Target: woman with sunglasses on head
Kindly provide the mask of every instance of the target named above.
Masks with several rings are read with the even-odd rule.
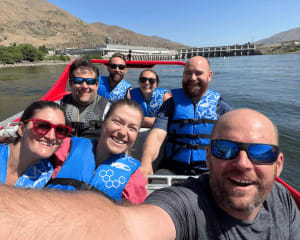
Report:
[[[140,162],[126,154],[134,144],[143,119],[143,114],[142,110],[138,104],[131,100],[123,99],[117,101],[112,104],[103,122],[103,131],[98,141],[88,139],[73,137],[71,143],[71,150],[65,162],[55,178],[50,181],[47,187],[66,190],[91,189],[100,190],[116,201],[120,201],[126,198],[129,202],[137,204],[143,202],[147,195],[146,187],[146,182],[142,174],[139,169]],[[80,148],[72,146],[75,143],[83,143]],[[83,156],[74,154],[75,149],[81,152]]]
[[[157,112],[164,101],[165,101],[172,96],[167,90],[162,88],[158,88],[159,78],[156,72],[152,70],[145,70],[140,73],[139,80],[139,88],[135,88],[128,91],[127,98],[136,101],[142,108],[144,112],[144,119],[142,127],[149,128],[153,126]]]
[[[0,182],[10,185],[14,185],[18,187],[35,188],[40,188],[44,186],[52,176],[54,165],[50,159],[66,137],[70,134],[71,128],[65,125],[65,113],[57,103],[46,101],[39,101],[33,103],[26,108],[19,122],[17,132],[18,136],[14,142],[10,144],[0,144]]]

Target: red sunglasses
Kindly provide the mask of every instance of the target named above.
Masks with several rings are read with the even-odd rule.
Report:
[[[33,123],[33,128],[34,132],[41,135],[46,135],[53,127],[55,131],[55,136],[59,139],[63,139],[67,137],[71,133],[72,129],[71,127],[64,125],[55,125],[48,121],[36,118],[32,118],[25,121],[23,122],[27,122],[32,121]]]

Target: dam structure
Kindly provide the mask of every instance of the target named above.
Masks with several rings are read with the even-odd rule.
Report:
[[[66,49],[56,50],[56,54],[73,55],[95,54],[99,54],[104,58],[102,59],[107,59],[115,53],[121,53],[127,56],[128,60],[152,61],[159,60],[173,60],[188,59],[194,56],[201,56],[209,58],[214,57],[241,56],[257,55],[261,53],[256,49],[256,45],[248,43],[249,44],[227,46],[207,47],[200,47],[190,48],[175,50],[170,50],[166,48],[160,48],[139,46],[121,45],[108,43],[91,48],[70,49],[64,48]]]
[[[186,59],[190,58],[194,56],[201,56],[209,58],[209,57],[240,56],[244,56],[255,55],[259,54],[257,50],[256,51],[256,46],[257,45],[248,43],[249,44],[226,46],[208,47],[194,48],[180,49],[178,52],[179,57],[182,59]]]

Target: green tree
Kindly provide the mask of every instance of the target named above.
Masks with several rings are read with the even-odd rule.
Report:
[[[21,51],[23,55],[23,60],[32,62],[37,61],[41,61],[43,58],[43,53],[40,51],[39,51],[33,46],[29,44],[22,44],[18,46]]]
[[[39,47],[39,51],[43,52],[44,54],[48,54],[48,50],[45,45],[43,45]]]
[[[3,63],[8,64],[12,64],[16,62],[21,62],[23,58],[22,52],[17,47],[13,46],[8,46],[10,47],[0,47],[0,62]]]

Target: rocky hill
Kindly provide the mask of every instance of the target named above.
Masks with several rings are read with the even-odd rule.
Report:
[[[114,43],[133,45],[159,47],[163,47],[171,49],[186,48],[183,44],[177,43],[157,37],[146,36],[117,26],[111,26],[100,23],[95,23],[89,24],[48,2],[44,0],[0,0],[0,29],[0,45],[8,46],[14,43],[19,44],[24,43],[28,43],[37,47],[44,45],[49,48],[71,48],[92,47],[104,43],[106,37],[111,37]]]
[[[263,39],[256,42],[254,43],[259,44],[263,44],[278,43],[286,41],[296,40],[300,40],[300,26],[299,28],[289,29],[291,30],[281,32],[274,35],[268,38]]]

